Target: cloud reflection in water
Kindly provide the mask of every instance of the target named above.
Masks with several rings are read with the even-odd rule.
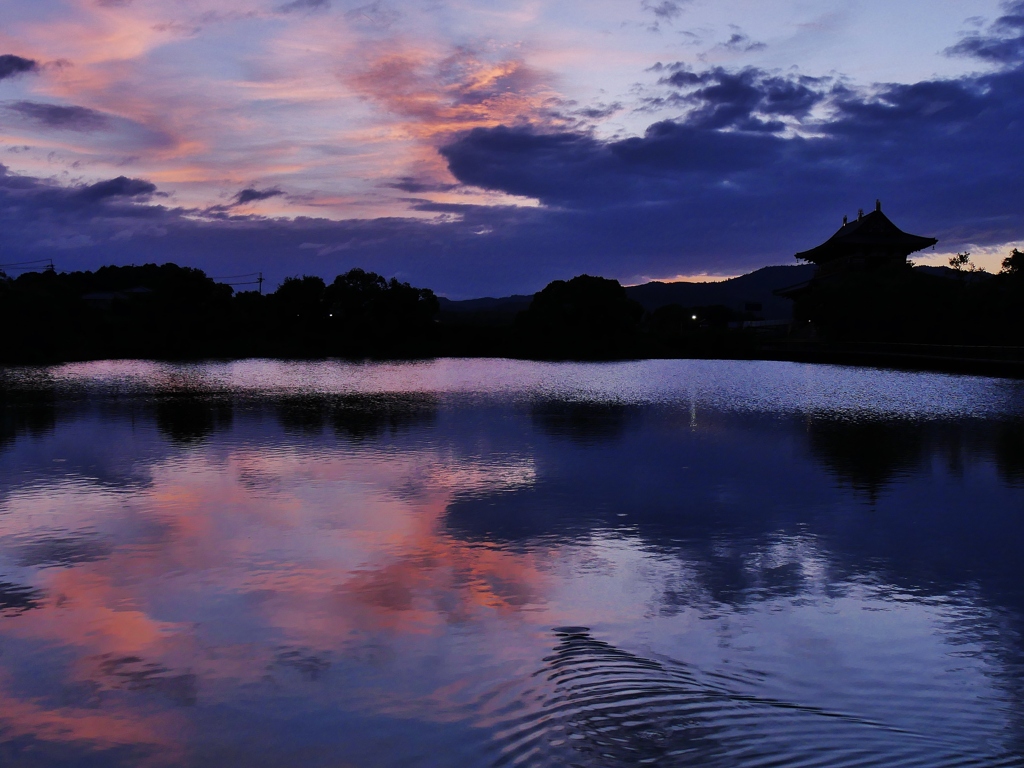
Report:
[[[1010,764],[1021,755],[1021,564],[1019,417],[999,382],[913,374],[935,399],[955,391],[963,408],[939,408],[930,420],[898,392],[881,392],[882,410],[864,417],[848,409],[875,386],[904,387],[908,374],[780,366],[753,408],[744,393],[767,369],[700,363],[564,366],[472,361],[396,366],[254,363],[182,367],[133,363],[57,368],[43,377],[15,371],[1,403],[7,438],[0,450],[0,744],[8,764],[285,765],[474,765],[509,762],[620,765],[647,756],[669,765],[744,765],[765,751],[832,765],[869,753],[885,764]],[[594,666],[598,678],[573,678],[557,660]],[[840,409],[822,408],[844,387],[852,393]],[[615,699],[600,718],[586,696]],[[787,402],[783,388],[803,381]],[[585,634],[550,629],[589,626]]]

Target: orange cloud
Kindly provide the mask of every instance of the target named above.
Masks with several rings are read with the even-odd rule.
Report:
[[[471,128],[513,123],[548,123],[553,120],[552,109],[559,101],[559,95],[545,83],[546,76],[519,59],[505,59],[491,61],[472,50],[463,48],[439,59],[426,51],[397,46],[392,50],[378,55],[368,65],[345,75],[343,79],[363,97],[380,105],[403,120],[392,128],[420,139],[433,139]]]

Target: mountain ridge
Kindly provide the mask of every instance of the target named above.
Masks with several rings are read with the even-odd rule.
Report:
[[[748,305],[761,305],[756,313],[768,319],[790,319],[792,315],[792,301],[772,294],[775,290],[808,280],[814,274],[815,264],[767,266],[746,274],[716,282],[668,282],[654,281],[625,288],[627,296],[639,302],[648,312],[673,303],[688,307],[721,305],[743,312]],[[486,297],[463,300],[439,299],[442,315],[467,317],[484,315],[510,318],[529,307],[534,295],[512,295],[505,297]]]

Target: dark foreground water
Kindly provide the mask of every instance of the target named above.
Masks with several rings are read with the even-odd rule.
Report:
[[[253,362],[188,366],[130,362],[0,370],[0,766],[374,767],[379,766],[1024,766],[1024,384],[990,379],[765,362],[665,361],[601,365],[451,360],[405,365]]]

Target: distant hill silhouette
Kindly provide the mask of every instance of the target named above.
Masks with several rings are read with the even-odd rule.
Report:
[[[648,312],[674,304],[686,307],[706,307],[719,305],[738,312],[748,311],[748,305],[761,305],[761,309],[754,311],[767,319],[791,319],[793,315],[793,301],[774,294],[776,290],[809,280],[817,267],[813,264],[768,266],[740,276],[716,282],[665,282],[657,281],[625,287],[626,295],[639,303]],[[504,297],[490,297],[462,300],[439,298],[441,319],[455,321],[512,322],[518,313],[529,308],[534,295],[512,295]],[[976,282],[995,277],[985,272],[964,273],[944,266],[916,266],[915,271],[934,276]]]
[[[498,298],[488,297],[455,301],[439,296],[440,316],[443,321],[459,323],[506,324],[511,324],[518,313],[527,309],[534,298],[530,295],[515,295]]]
[[[673,304],[689,307],[720,305],[742,313],[748,304],[760,304],[762,308],[756,312],[770,319],[789,319],[792,315],[792,301],[772,294],[777,289],[810,279],[815,269],[813,264],[769,266],[738,277],[716,282],[652,282],[624,288],[629,299],[636,301],[648,312]],[[439,299],[442,318],[457,319],[461,316],[470,315],[497,321],[505,318],[510,324],[517,313],[527,309],[533,299],[533,295],[513,295],[508,297],[459,300]]]
[[[683,306],[709,306],[720,305],[738,312],[753,311],[767,319],[788,319],[792,317],[792,301],[775,295],[773,291],[811,278],[816,266],[809,264],[788,266],[768,266],[747,274],[717,282],[652,282],[626,288],[627,295],[638,302],[649,312],[674,303]],[[761,309],[749,310],[747,305],[760,305]]]

